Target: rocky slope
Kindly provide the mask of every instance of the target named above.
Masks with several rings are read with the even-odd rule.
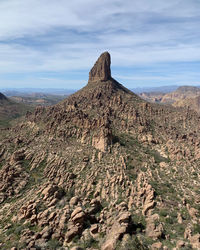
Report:
[[[88,84],[82,89],[55,106],[49,107],[39,107],[32,113],[28,113],[25,120],[16,127],[0,135],[0,242],[2,249],[66,249],[100,249],[104,250],[121,249],[159,249],[200,248],[200,205],[199,180],[200,172],[199,168],[200,160],[200,117],[194,112],[188,110],[148,103],[121,85],[111,77],[110,64],[110,56],[107,51],[101,55],[90,72]]]
[[[200,95],[197,96],[192,98],[186,98],[182,100],[179,100],[173,103],[173,106],[176,107],[184,107],[188,109],[194,110],[199,113],[200,113]]]

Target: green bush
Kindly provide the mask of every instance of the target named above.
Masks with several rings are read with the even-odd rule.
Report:
[[[48,249],[55,250],[59,248],[61,246],[59,241],[55,239],[50,239],[52,240],[49,240],[47,244],[48,248]]]
[[[122,246],[121,242],[119,241],[116,248],[118,250],[145,250],[149,249],[147,245],[147,244],[144,243],[139,241],[137,237],[133,237],[129,240]]]
[[[168,215],[168,211],[164,209],[163,209],[161,210],[160,211],[160,216],[166,217]]]
[[[196,224],[195,226],[194,224],[193,230],[194,234],[200,233],[200,224]]]
[[[98,241],[97,241],[93,238],[92,237],[84,241],[83,246],[84,249],[90,248],[94,247],[92,248],[98,248]]]
[[[166,223],[169,224],[174,224],[174,219],[170,217],[169,217],[165,219]]]

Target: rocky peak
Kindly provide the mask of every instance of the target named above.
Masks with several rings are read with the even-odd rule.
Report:
[[[110,66],[111,62],[110,55],[108,52],[103,52],[96,62],[91,70],[89,74],[89,82],[103,81],[107,81],[107,80],[111,79],[111,73]]]

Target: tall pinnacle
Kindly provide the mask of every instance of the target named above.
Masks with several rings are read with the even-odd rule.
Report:
[[[111,73],[110,66],[111,62],[110,55],[108,52],[103,52],[96,62],[91,70],[89,74],[89,82],[103,81],[107,81],[107,80],[111,79]]]

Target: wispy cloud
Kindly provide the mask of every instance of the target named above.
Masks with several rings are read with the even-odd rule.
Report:
[[[158,74],[156,81],[165,81],[169,84],[174,84],[181,81],[198,82],[198,79],[191,75],[182,68],[176,65],[185,63],[189,66],[194,63],[200,65],[200,16],[199,12],[200,6],[200,0],[170,0],[166,1],[154,0],[113,0],[109,1],[75,0],[70,2],[65,0],[1,0],[0,5],[0,75],[0,87],[7,81],[18,87],[20,79],[22,84],[28,84],[24,79],[29,79],[29,85],[39,84],[47,85],[50,79],[58,80],[61,87],[71,81],[78,86],[82,86],[79,79],[87,81],[88,71],[100,53],[105,50],[109,50],[112,55],[113,72],[122,71],[128,76],[132,70],[135,75],[132,79],[125,79],[128,86],[134,85],[138,81],[145,85],[154,84],[155,76],[143,76],[143,69],[149,67],[161,75],[164,70],[166,76],[162,79]],[[8,80],[8,74],[17,73],[16,79]],[[177,74],[170,73],[174,68],[171,63],[177,68]],[[60,76],[64,72],[65,76],[61,81]],[[53,78],[49,76],[52,72],[56,75]],[[200,77],[196,68],[196,77]]]

